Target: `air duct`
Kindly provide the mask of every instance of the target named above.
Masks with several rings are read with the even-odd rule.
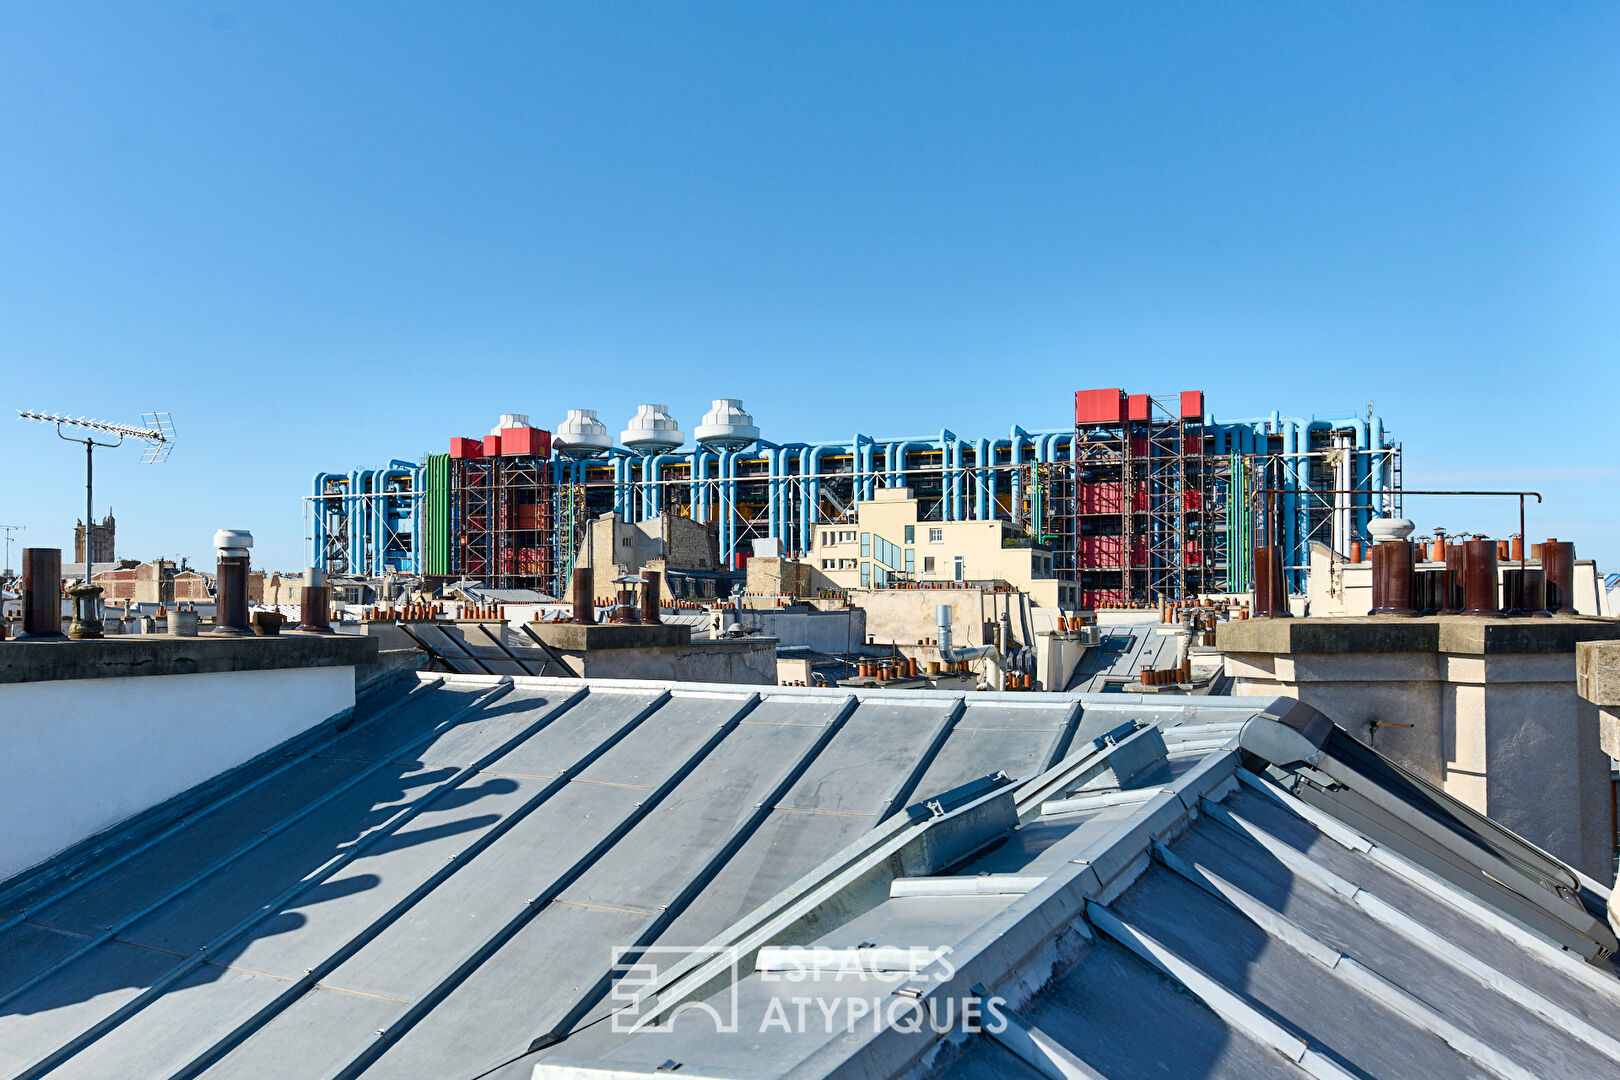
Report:
[[[627,428],[620,434],[620,442],[626,447],[638,453],[646,455],[670,451],[678,448],[685,442],[685,435],[680,430],[677,422],[670,414],[665,404],[642,404],[631,419]]]
[[[694,439],[702,447],[723,451],[746,449],[760,439],[760,430],[749,413],[743,409],[741,399],[713,399],[711,409],[703,416],[702,421],[694,430]]]
[[[552,448],[560,456],[577,459],[600,457],[612,450],[613,440],[606,427],[597,417],[596,411],[589,409],[568,409],[566,418],[558,425],[552,439]]]

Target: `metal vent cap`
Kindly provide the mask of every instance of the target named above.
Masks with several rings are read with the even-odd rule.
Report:
[[[553,450],[563,456],[581,458],[602,456],[612,448],[613,440],[606,427],[597,417],[596,411],[589,409],[569,409],[565,418],[557,427],[552,439]]]
[[[749,413],[743,409],[741,399],[713,399],[712,406],[694,432],[695,440],[704,447],[725,450],[743,449],[759,440],[760,430]]]
[[[685,440],[685,435],[680,430],[677,422],[670,414],[665,404],[642,404],[631,419],[626,430],[621,433],[620,440],[623,445],[640,453],[648,454],[677,449]]]
[[[501,414],[499,422],[488,434],[497,435],[506,429],[531,427],[528,414]]]

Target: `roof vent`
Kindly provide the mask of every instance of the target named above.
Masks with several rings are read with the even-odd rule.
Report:
[[[718,450],[742,450],[758,441],[760,437],[760,430],[754,423],[752,416],[742,408],[741,399],[714,399],[710,411],[706,413],[694,433],[695,440],[704,448]]]
[[[552,449],[559,455],[572,458],[589,458],[602,456],[611,449],[613,441],[606,427],[597,417],[596,411],[589,409],[569,409],[566,417],[558,426],[552,438]]]
[[[501,414],[499,422],[495,427],[490,430],[489,435],[499,435],[503,430],[514,428],[525,428],[531,426],[528,414]]]
[[[1406,539],[1415,531],[1415,524],[1410,519],[1379,517],[1371,520],[1368,525],[1368,532],[1375,542],[1381,542]]]
[[[620,441],[628,448],[642,454],[652,454],[677,449],[685,440],[685,434],[679,430],[677,422],[670,414],[666,405],[658,404],[642,404],[632,418],[627,429],[620,434]]]

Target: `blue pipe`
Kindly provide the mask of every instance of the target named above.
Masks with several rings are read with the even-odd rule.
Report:
[[[808,502],[811,509],[806,519],[812,526],[821,522],[821,456],[831,450],[843,450],[848,448],[842,443],[817,443],[810,446],[807,450],[808,474],[812,477],[809,484]]]
[[[719,457],[713,450],[699,449],[693,453],[693,473],[696,478],[693,500],[694,511],[698,521],[707,524],[712,518],[711,512],[713,497],[709,482],[711,478],[711,464],[718,464]]]
[[[391,467],[376,471],[374,476],[375,492],[372,502],[371,534],[373,539],[369,573],[373,576],[382,576],[387,570],[387,542],[390,520],[398,515],[397,498],[388,498],[387,486],[396,480],[412,478],[413,467]]]
[[[672,455],[658,454],[648,458],[644,470],[643,520],[647,520],[658,516],[662,511],[665,501],[662,497],[662,471],[665,461]]]
[[[316,496],[312,503],[315,515],[310,539],[311,547],[308,565],[318,567],[325,572],[325,545],[327,505],[326,484],[334,478],[341,480],[341,474],[322,472],[315,475],[312,487],[312,495]]]
[[[951,470],[951,510],[954,516],[951,521],[967,521],[967,439],[956,439],[956,464]]]
[[[869,453],[871,442],[869,438],[856,434],[850,444],[853,470],[851,492],[852,502],[857,503],[866,498],[865,478],[869,471]]]
[[[887,463],[891,478],[890,482],[891,486],[900,487],[912,486],[913,480],[906,471],[908,454],[915,450],[927,449],[931,444],[928,440],[913,440],[909,439],[890,444],[890,459]]]
[[[987,492],[989,477],[985,467],[991,444],[985,438],[980,438],[975,446],[974,493],[974,518],[981,521],[987,518]]]
[[[812,448],[808,446],[801,448],[799,455],[800,461],[799,474],[801,478],[801,493],[800,497],[801,515],[800,525],[801,543],[801,553],[807,553],[810,549],[811,534],[814,525],[810,499],[810,460]]]
[[[802,448],[804,444],[796,442],[777,446],[768,457],[771,463],[771,473],[768,485],[768,520],[769,535],[782,541],[784,549],[792,549],[791,537],[787,535],[786,521],[787,517],[786,495],[789,483],[788,467],[793,457],[793,451]]]
[[[1021,465],[1023,461],[1023,444],[1028,434],[1014,424],[1010,429],[1009,437],[1010,447],[1010,461],[1013,466],[1009,488],[1013,516],[1017,516],[1023,498]]]
[[[723,454],[721,459],[722,479],[725,501],[725,534],[726,568],[730,569],[734,563],[738,538],[738,516],[737,503],[738,483],[736,473],[736,463],[746,450],[732,450]]]
[[[1369,526],[1371,517],[1380,516],[1384,511],[1375,492],[1381,493],[1386,483],[1387,463],[1388,459],[1384,452],[1384,436],[1382,419],[1375,415],[1371,420],[1369,444],[1373,456],[1368,456],[1369,476],[1376,476],[1376,480],[1369,480]]]
[[[346,500],[347,540],[348,546],[345,569],[347,573],[356,575],[365,574],[363,559],[366,535],[364,523],[364,492],[369,489],[369,481],[372,471],[355,469],[351,472],[348,496]]]

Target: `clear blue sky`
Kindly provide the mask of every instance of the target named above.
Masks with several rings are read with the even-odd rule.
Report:
[[[668,402],[689,429],[712,396],[742,396],[770,438],[821,438],[950,429],[971,436],[1066,423],[1075,388],[1204,389],[1214,414],[1346,414],[1374,402],[1405,449],[1408,486],[1539,487],[1549,498],[1528,531],[1576,540],[1581,554],[1620,564],[1616,390],[1620,345],[1620,4],[1158,4],[98,4],[49,2],[0,9],[0,405],[133,418],[152,407],[172,410],[182,438],[168,465],[143,468],[129,449],[99,455],[97,507],[117,510],[121,555],[207,558],[214,528],[251,528],[262,566],[302,565],[300,503],[312,473],[414,457],[518,410],[551,427],[568,407],[595,407],[616,432],[639,401]],[[27,524],[27,543],[67,547],[82,503],[82,457],[45,429],[0,417],[0,523]],[[1419,526],[1511,532],[1508,506],[1428,507],[1411,500]]]

